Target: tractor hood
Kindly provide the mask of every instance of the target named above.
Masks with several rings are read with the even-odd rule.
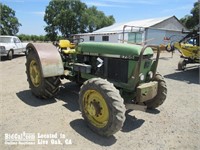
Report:
[[[139,56],[142,49],[142,46],[138,45],[131,44],[119,43],[115,43],[97,42],[82,42],[84,43],[80,43],[76,48],[77,53],[81,53],[96,54],[105,55],[103,54],[114,55],[119,55],[123,57],[124,56]],[[153,50],[151,48],[147,48],[144,53],[144,55],[151,55],[153,54]]]

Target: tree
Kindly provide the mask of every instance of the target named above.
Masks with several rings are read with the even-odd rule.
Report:
[[[64,37],[68,38],[71,34],[84,33],[89,32],[93,32],[93,31],[103,27],[108,26],[114,23],[116,21],[115,20],[113,16],[108,16],[107,18],[103,12],[99,11],[98,11],[96,7],[92,7],[88,8],[86,4],[81,2],[80,0],[62,0],[64,1],[51,0],[46,8],[45,13],[44,20],[47,24],[46,28],[45,26],[45,31],[47,32],[47,36],[52,40],[56,40],[58,34],[60,34]]]
[[[0,10],[1,14],[0,19],[0,34],[3,35],[16,35],[18,33],[19,29],[19,28],[21,25],[18,21],[18,20],[15,16],[15,11],[10,8],[7,6],[1,3],[0,4]]]
[[[112,16],[110,16],[106,17],[104,13],[102,11],[98,11],[96,7],[95,6],[91,6],[93,7],[88,8],[84,14],[83,15],[83,24],[85,23],[86,26],[84,31],[81,32],[92,32],[98,29],[102,28],[106,26],[112,25],[115,21],[114,17]]]
[[[86,8],[85,4],[79,1],[80,0],[75,1],[71,0],[66,1],[62,1],[52,0],[47,7],[45,13],[44,20],[47,24],[46,28],[45,26],[45,30],[47,33],[47,37],[48,35],[51,40],[56,40],[58,33],[60,33],[64,36],[68,38],[70,34],[74,34],[78,32],[79,25],[81,14],[85,9]]]
[[[191,15],[187,15],[179,20],[189,29],[193,29],[198,27],[199,25],[199,15],[200,9],[199,11],[200,3],[200,2],[195,2],[194,5],[194,7],[191,11]]]

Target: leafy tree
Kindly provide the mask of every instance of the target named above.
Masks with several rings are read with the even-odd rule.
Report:
[[[105,16],[105,15],[102,11],[98,11],[96,7],[90,7],[88,8],[85,3],[83,3],[79,0],[65,0],[59,1],[55,0],[51,0],[49,4],[46,8],[44,19],[44,20],[47,24],[46,28],[45,26],[45,31],[47,32],[47,36],[52,40],[56,40],[58,34],[60,34],[64,37],[68,38],[71,34],[83,33],[88,32],[93,32],[93,31],[106,26],[112,25],[115,21],[114,17],[112,16]]]
[[[0,4],[0,10],[1,14],[0,19],[0,34],[3,35],[15,35],[17,32],[18,34],[19,28],[21,25],[18,21],[18,20],[15,16],[15,11],[10,8],[7,6],[1,3]]]
[[[40,36],[39,35],[37,39],[39,40],[37,41],[45,41],[45,36],[41,35]]]
[[[18,35],[18,38],[22,41],[26,41],[27,40],[27,36],[25,34],[22,34]]]
[[[90,7],[89,7],[83,15],[83,23],[85,26],[84,30],[81,32],[92,32],[98,29],[102,28],[106,26],[112,25],[115,21],[114,17],[112,16],[110,16],[106,17],[104,13],[102,11],[98,11],[96,7],[94,6]]]
[[[198,27],[196,26],[199,26],[199,12],[200,2],[195,2],[194,5],[194,7],[191,11],[191,15],[187,15],[184,17],[179,20],[189,29],[193,29]]]
[[[85,9],[86,8],[85,4],[79,1],[80,0],[75,1],[71,0],[63,1],[52,0],[47,7],[45,13],[44,20],[47,24],[46,28],[45,26],[45,30],[47,33],[47,37],[48,35],[51,40],[56,40],[58,33],[60,33],[64,36],[68,37],[70,34],[74,34],[78,32],[79,25],[78,23],[80,19],[81,15],[81,14]]]
[[[40,41],[40,42],[49,41],[49,39],[47,39],[47,37],[43,35],[38,35],[40,36],[36,35],[32,35],[21,34],[17,35],[21,41],[31,41],[35,42]]]

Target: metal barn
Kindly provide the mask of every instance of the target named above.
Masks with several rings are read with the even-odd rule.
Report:
[[[176,37],[180,37],[181,39],[182,31],[183,30],[188,31],[186,27],[183,26],[180,22],[174,15],[170,17],[154,18],[142,20],[138,20],[124,23],[117,23],[112,25],[95,31],[91,33],[76,34],[74,38],[83,38],[86,42],[90,41],[90,42],[94,41],[95,42],[105,42],[118,43],[125,42],[141,44],[143,43],[148,44],[166,44],[166,39],[169,39],[172,35],[176,35]]]

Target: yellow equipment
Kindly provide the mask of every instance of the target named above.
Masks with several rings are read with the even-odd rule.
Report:
[[[169,43],[166,47],[166,49],[169,53],[170,51],[173,52],[175,48],[176,49],[181,53],[181,58],[178,64],[178,70],[185,70],[187,64],[192,63],[200,63],[200,53],[199,38],[199,34],[198,30],[194,30],[193,32],[182,32],[184,33],[188,33],[185,37],[178,42],[173,43]]]

